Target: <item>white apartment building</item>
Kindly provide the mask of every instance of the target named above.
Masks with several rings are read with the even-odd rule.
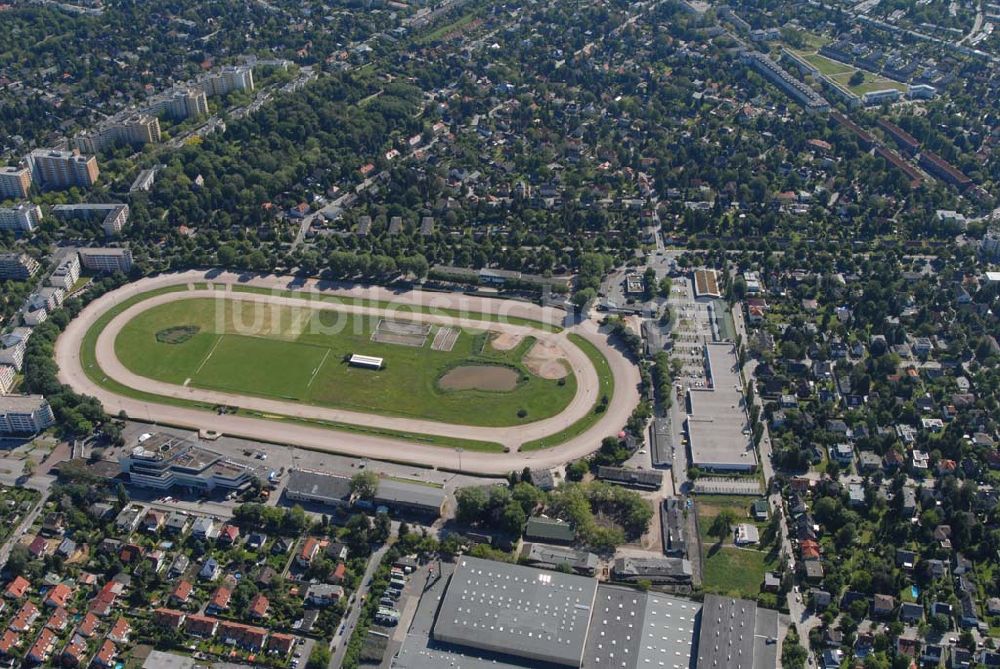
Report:
[[[31,152],[26,159],[32,173],[33,180],[43,186],[56,188],[85,187],[90,187],[97,181],[99,174],[96,158],[92,155],[82,155],[77,151],[67,151],[48,149],[39,149]]]
[[[83,268],[96,272],[109,273],[119,272],[128,273],[132,266],[132,254],[128,248],[85,248],[78,250]]]
[[[53,425],[55,421],[51,407],[45,398],[40,395],[8,395],[0,397],[0,434],[35,434]]]
[[[75,284],[80,276],[81,265],[78,254],[74,252],[63,259],[49,277],[48,282],[50,286],[61,288],[68,292]]]
[[[205,91],[197,87],[187,87],[178,89],[173,89],[149,100],[143,112],[157,116],[165,116],[172,119],[181,120],[192,117],[208,115],[208,106]]]
[[[15,377],[17,373],[15,369],[12,365],[0,364],[0,395],[6,395],[12,390]]]
[[[0,279],[10,279],[21,280],[31,278],[40,268],[40,264],[31,257],[23,253],[0,253]]]
[[[119,203],[112,203],[108,204],[87,204],[55,205],[52,209],[52,214],[58,218],[65,220],[87,220],[97,218],[102,220],[102,228],[106,236],[111,237],[120,233],[127,221],[130,209],[128,205]]]
[[[25,166],[13,167],[5,166],[0,168],[0,199],[22,199],[27,197],[29,192],[32,180],[31,175],[31,170]]]
[[[91,131],[85,131],[77,135],[74,139],[74,144],[80,151],[88,153],[95,153],[122,145],[141,146],[148,143],[157,143],[161,141],[161,132],[158,118],[152,114],[141,113],[129,116],[125,118],[111,120]]]
[[[212,96],[223,95],[235,90],[254,90],[254,85],[251,66],[226,66],[217,72],[206,75],[200,82],[206,95]]]
[[[6,230],[21,234],[32,232],[36,226],[40,224],[42,217],[42,212],[40,207],[29,202],[22,202],[13,207],[0,208],[0,230]]]
[[[16,371],[20,372],[22,368],[28,340],[30,339],[32,332],[31,328],[25,327],[19,327],[4,335],[0,335],[0,364],[5,364],[13,366]]]

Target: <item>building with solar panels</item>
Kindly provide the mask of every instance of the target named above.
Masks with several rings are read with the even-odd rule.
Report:
[[[419,603],[406,638],[391,664],[396,669],[439,669],[444,666],[465,669],[556,669],[567,666],[582,669],[695,669],[701,604],[690,600],[599,582],[593,578],[462,556],[455,565],[441,564],[442,573],[429,581]]]

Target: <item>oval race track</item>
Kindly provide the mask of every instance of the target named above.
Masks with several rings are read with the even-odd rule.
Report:
[[[208,411],[145,401],[117,394],[90,380],[80,364],[80,348],[85,335],[99,318],[122,301],[156,289],[178,285],[193,288],[194,283],[212,283],[216,292],[177,291],[153,296],[129,307],[112,319],[98,337],[96,351],[99,366],[106,376],[137,391],[198,402],[232,405],[271,414],[364,425],[407,432],[502,443],[510,453],[490,453],[466,450],[461,456],[462,470],[500,475],[520,468],[557,466],[595,451],[602,438],[620,430],[638,401],[639,370],[612,347],[593,321],[585,321],[557,334],[546,334],[522,325],[490,323],[488,329],[549,339],[563,349],[577,379],[577,394],[557,416],[521,425],[503,428],[458,425],[422,419],[359,412],[176,385],[136,375],[124,367],[114,354],[114,340],[121,328],[136,315],[156,305],[194,297],[216,297],[330,309],[358,314],[381,315],[385,308],[324,302],[308,299],[320,295],[384,301],[397,305],[449,310],[448,314],[406,312],[406,318],[438,324],[482,328],[482,320],[458,318],[451,310],[527,319],[561,324],[564,312],[527,303],[457,294],[414,291],[396,292],[380,287],[345,287],[272,275],[251,277],[218,271],[191,271],[146,278],[95,299],[69,326],[56,342],[55,354],[60,380],[76,391],[97,397],[111,416],[123,411],[133,417],[196,429],[208,429],[231,435],[377,459],[402,460],[424,465],[458,468],[458,455],[454,449],[388,437],[242,416],[218,415]],[[520,444],[557,433],[589,413],[597,398],[598,376],[586,355],[565,337],[570,331],[580,335],[596,346],[607,359],[615,381],[615,390],[606,412],[586,431],[553,448],[529,452],[517,452]],[[229,291],[235,285],[301,293],[302,298]]]

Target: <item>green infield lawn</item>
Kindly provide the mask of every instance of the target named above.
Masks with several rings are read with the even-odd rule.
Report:
[[[493,350],[486,333],[460,332],[451,351],[432,350],[430,345],[438,326],[434,326],[422,347],[373,342],[370,338],[380,318],[335,311],[272,305],[247,301],[195,297],[154,307],[138,315],[122,329],[115,342],[116,355],[135,374],[172,383],[376,413],[415,417],[452,423],[485,426],[511,426],[550,417],[562,411],[576,393],[576,379],[570,374],[563,383],[534,376],[521,361],[535,341],[528,337],[510,351]],[[514,390],[444,390],[437,380],[454,367],[468,364],[505,366],[518,371]],[[351,352],[385,358],[385,368],[379,371],[350,367],[343,360]],[[158,342],[156,334],[173,327],[196,326],[197,332],[181,343]]]

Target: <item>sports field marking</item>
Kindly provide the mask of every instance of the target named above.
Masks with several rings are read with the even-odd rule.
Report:
[[[309,381],[307,385],[307,389],[311,387],[311,386],[330,354],[331,349],[327,349],[325,355],[321,360],[319,364],[313,371]]]
[[[439,327],[435,335],[431,345],[431,350],[446,351],[451,351],[454,347],[459,335],[459,330],[455,328],[445,327]]]
[[[195,375],[199,374],[205,365],[207,363],[214,353],[223,339],[224,335],[219,335],[215,343],[199,366],[196,371]]]
[[[184,381],[183,386],[188,387],[191,381],[191,378],[189,377]]]

